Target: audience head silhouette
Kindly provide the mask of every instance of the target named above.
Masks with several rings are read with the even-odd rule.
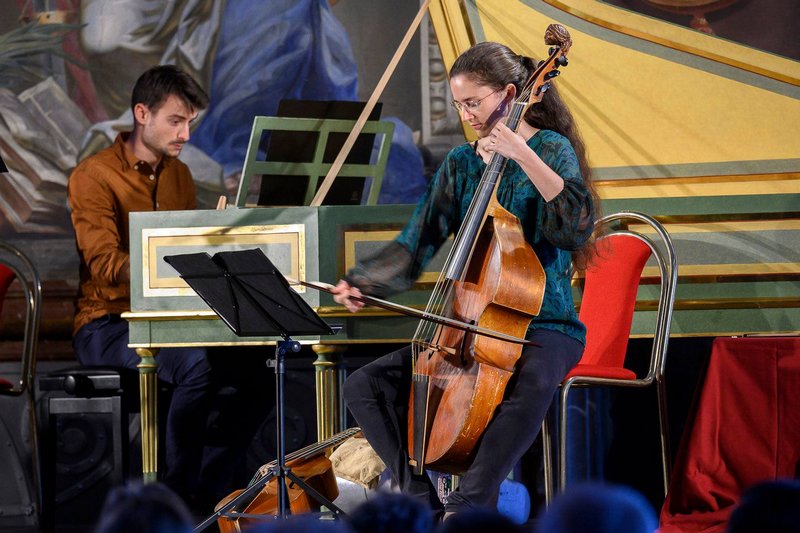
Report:
[[[159,483],[143,484],[138,483],[115,488],[107,495],[95,533],[190,533],[192,529],[191,515],[183,501],[169,488]]]
[[[649,502],[638,492],[631,488],[617,485],[593,484],[572,485],[554,499],[552,504],[542,515],[536,525],[536,531],[542,533],[609,533],[621,531],[628,533],[652,533],[658,526],[655,513]]]
[[[459,512],[451,516],[437,529],[437,533],[481,533],[488,532],[511,533],[520,533],[524,530],[509,518],[494,510],[488,509],[471,509],[461,512]]]
[[[730,516],[727,528],[727,533],[748,533],[753,532],[776,533],[793,533],[800,532],[800,480],[794,480],[787,479],[759,483],[750,487],[743,492],[739,503]]]
[[[349,515],[350,526],[358,533],[430,533],[433,529],[433,522],[432,513],[427,505],[417,499],[407,495],[398,493],[381,492],[358,507]]]
[[[272,516],[265,517],[265,520],[257,524],[241,529],[247,533],[350,533],[351,531],[345,520],[320,520],[317,516],[306,514],[300,514],[296,515],[289,515],[284,520],[279,520]]]

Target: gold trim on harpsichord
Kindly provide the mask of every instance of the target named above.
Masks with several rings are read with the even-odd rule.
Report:
[[[644,186],[648,185],[671,184],[683,184],[687,185],[709,183],[719,183],[776,182],[796,180],[800,180],[800,173],[796,172],[781,172],[779,173],[738,174],[690,176],[682,177],[638,178],[603,180],[595,180],[595,184],[610,187]]]
[[[800,230],[800,219],[774,219],[772,220],[740,220],[681,222],[668,222],[664,224],[667,230],[671,234],[698,233],[715,233],[773,231],[795,231]],[[652,234],[656,232],[650,226],[631,224],[628,230],[643,234]]]
[[[706,337],[710,338],[717,337],[735,337],[739,336],[743,337],[762,336],[792,336],[800,334],[800,330],[790,330],[772,331],[765,333],[760,332],[756,330],[745,330],[731,331],[717,330],[719,331],[697,332],[677,332],[671,331],[670,338],[693,338]],[[647,336],[638,334],[631,334],[630,338],[640,339],[641,338],[648,338]]]
[[[189,247],[196,249],[200,247],[219,248],[210,251],[212,254],[234,244],[238,249],[242,246],[288,245],[290,249],[290,270],[284,274],[297,279],[305,279],[306,271],[305,226],[301,224],[277,225],[219,226],[193,227],[153,228],[142,229],[142,292],[144,297],[190,296],[196,294],[179,276],[159,277],[156,262],[158,258],[157,249],[162,246]],[[296,292],[306,292],[304,287],[295,287]]]
[[[385,244],[395,239],[401,230],[351,230],[345,229],[343,233],[344,245],[344,271],[346,272],[356,265],[358,258],[356,252],[356,244],[366,242],[380,242]],[[439,276],[439,272],[433,271],[423,271],[415,283],[415,285],[431,283],[435,283]]]
[[[317,309],[317,313],[321,316],[327,318],[339,318],[343,317],[350,318],[354,318],[353,313],[345,309],[341,306],[324,306]],[[397,312],[374,307],[367,305],[359,311],[355,318],[366,317],[375,317],[402,316],[402,314]],[[426,310],[426,305],[404,305],[407,307],[422,312]]]
[[[700,300],[686,299],[679,299],[675,301],[675,310],[706,310],[729,309],[765,309],[772,308],[776,309],[791,308],[796,308],[800,307],[800,300],[796,297],[789,297],[785,298],[777,297],[764,297],[760,298],[712,298]],[[656,308],[654,303],[652,309]],[[643,307],[643,310],[648,309]]]
[[[676,178],[655,178],[604,180],[597,180],[596,185],[601,199],[613,200],[639,198],[673,198],[707,196],[773,195],[782,194],[800,194],[800,173],[793,173],[690,177]]]
[[[750,264],[728,264],[678,265],[679,282],[690,282],[694,280],[699,281],[723,281],[727,278],[736,278],[735,281],[740,281],[746,279],[757,281],[761,276],[768,277],[770,281],[792,281],[800,279],[800,263],[754,263]],[[641,274],[645,278],[655,278],[659,274],[656,266],[646,266]]]
[[[800,263],[756,263],[746,264],[678,265],[678,284],[704,284],[712,283],[800,281]],[[642,284],[657,284],[660,271],[656,266],[646,266],[641,273]],[[582,286],[584,274],[578,273],[571,280],[572,286]]]
[[[687,28],[635,13],[595,0],[543,0],[547,4],[578,18],[607,29],[693,55],[708,59],[796,86],[800,86],[800,77],[797,62],[776,55],[751,48],[744,45],[707,35]]]
[[[216,320],[220,318],[214,311],[209,309],[196,311],[192,310],[178,310],[168,311],[164,310],[154,311],[134,311],[121,313],[121,317],[129,321],[155,321],[178,320]]]
[[[779,224],[783,221],[788,220],[795,220],[800,218],[800,211],[795,212],[737,213],[688,214],[686,215],[660,215],[654,216],[662,225],[673,224],[689,224],[731,222],[760,221],[771,221]]]
[[[224,341],[209,341],[205,340],[196,342],[158,342],[158,348],[178,348],[201,347],[215,347],[238,346],[273,346],[282,339],[278,338],[274,340],[260,340],[256,341],[250,340],[243,340],[240,337],[236,342]],[[131,343],[127,346],[134,349],[141,348],[148,348],[152,345],[145,343]],[[302,345],[310,345],[320,343],[316,340],[312,341],[293,339]]]
[[[133,311],[122,313],[122,318],[132,321],[157,321],[180,320],[218,320],[218,315],[211,309],[198,311],[192,310],[167,310],[145,311]],[[344,317],[353,318],[354,314],[340,306],[322,306],[314,309],[317,314],[326,318]],[[357,318],[372,317],[401,316],[398,312],[367,306],[358,312]],[[408,307],[421,311],[425,309],[425,305],[409,305]]]
[[[678,265],[678,277],[679,283],[696,283],[754,281],[795,281],[800,280],[800,263],[753,263],[749,264],[726,264]],[[642,276],[644,282],[657,280],[660,271],[657,266],[647,266],[643,269]]]
[[[720,298],[698,299],[676,299],[674,305],[674,309],[688,311],[732,309],[741,309],[796,308],[800,307],[800,299],[793,297],[782,298],[778,297],[769,298],[766,297],[762,298]],[[634,310],[642,312],[658,310],[658,300],[638,300],[635,305]],[[580,310],[580,302],[576,302],[576,310]]]
[[[400,232],[400,230],[351,230],[345,229],[343,233],[344,247],[343,251],[344,269],[345,273],[355,266],[358,260],[356,249],[357,244],[365,242],[381,242],[385,243],[394,239]]]

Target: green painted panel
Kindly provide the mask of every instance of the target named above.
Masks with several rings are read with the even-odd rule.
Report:
[[[678,302],[690,300],[753,300],[753,308],[758,305],[757,300],[780,298],[800,302],[800,282],[773,282],[769,281],[757,282],[722,283],[683,283],[679,281],[676,292],[676,298]],[[637,295],[637,300],[643,302],[651,302],[658,299],[660,288],[657,284],[640,286]],[[579,305],[581,298],[581,290],[579,286],[574,286],[573,291],[574,301]]]
[[[800,308],[770,308],[768,309],[738,309],[716,310],[686,310],[676,312],[673,320],[672,335],[696,336],[705,335],[736,335],[766,333],[797,333],[800,329]]]
[[[604,199],[601,206],[603,213],[607,214],[629,210],[639,211],[656,217],[663,216],[695,216],[722,215],[734,218],[732,215],[761,213],[772,214],[797,213],[800,209],[800,195],[794,194],[774,195],[711,196],[670,198]]]
[[[130,342],[132,346],[143,345],[150,345],[162,347],[179,346],[239,345],[273,343],[281,338],[277,337],[238,337],[220,320],[210,320],[172,320],[134,321],[130,322]],[[319,343],[320,336],[297,336],[292,339],[305,343]]]

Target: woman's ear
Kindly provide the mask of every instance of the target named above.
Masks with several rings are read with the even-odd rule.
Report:
[[[508,83],[505,88],[507,98],[508,96],[512,101],[516,96],[516,94],[517,90],[515,85],[511,83]]]

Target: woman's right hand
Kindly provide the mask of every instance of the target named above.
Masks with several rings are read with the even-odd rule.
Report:
[[[362,293],[357,287],[353,287],[344,280],[340,280],[336,286],[331,290],[334,301],[344,306],[351,312],[356,312],[361,309],[365,304],[361,301],[350,299],[353,297],[361,297]]]

